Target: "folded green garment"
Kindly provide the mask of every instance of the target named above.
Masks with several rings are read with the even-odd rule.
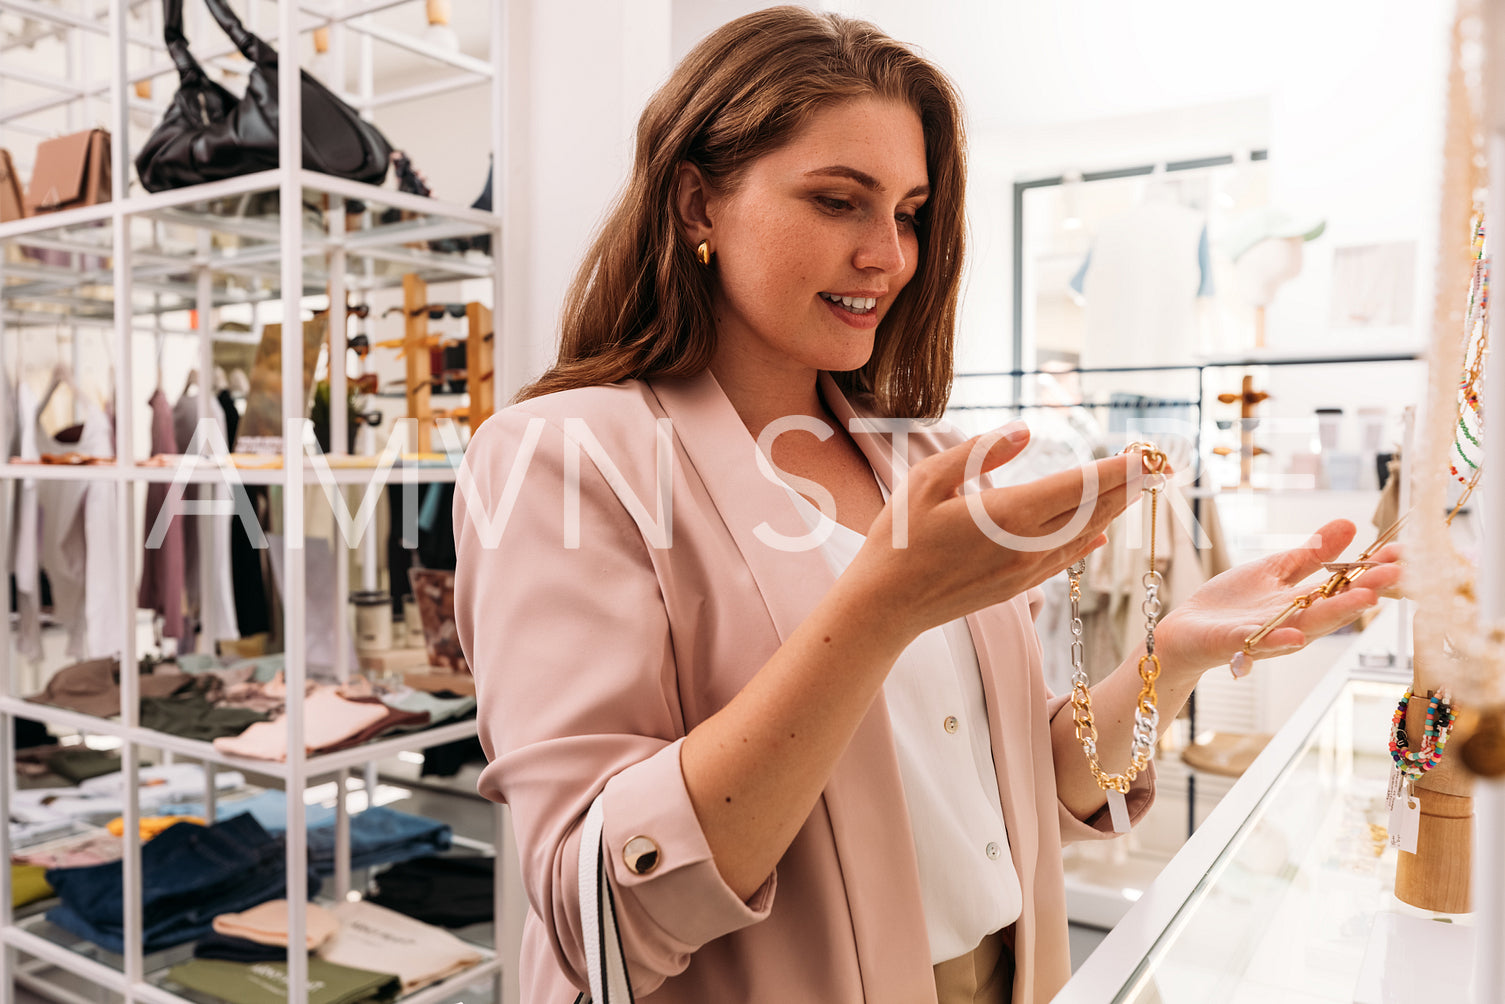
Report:
[[[81,746],[63,748],[50,756],[47,763],[52,772],[75,784],[88,779],[121,770],[121,761],[117,753],[97,750]]]
[[[212,995],[233,1004],[287,1004],[287,964],[282,962],[242,963],[211,959],[194,959],[169,970],[169,978],[191,990]],[[399,991],[399,983],[394,975],[378,973],[337,965],[311,956],[308,960],[308,1004],[352,1004],[369,998],[384,1001],[394,999]]]
[[[18,907],[53,896],[55,891],[45,880],[46,868],[42,866],[12,863],[11,868],[12,902],[13,907]]]

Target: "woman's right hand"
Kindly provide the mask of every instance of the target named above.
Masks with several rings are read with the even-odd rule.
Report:
[[[803,825],[900,653],[922,631],[1014,596],[1052,576],[1104,541],[1102,530],[1137,494],[1142,463],[1137,453],[1115,457],[1016,486],[984,489],[969,499],[960,493],[967,475],[997,468],[1021,453],[1029,438],[1021,423],[1017,437],[994,434],[976,438],[913,465],[871,527],[860,553],[812,612],[727,705],[689,732],[679,757],[688,792],[723,879],[744,900],[764,882]],[[984,519],[1017,539],[1002,547],[983,532]]]
[[[1008,599],[1052,577],[1107,541],[1102,530],[1137,498],[1144,472],[1139,451],[1121,454],[1025,483],[962,494],[963,483],[1016,458],[1029,443],[1029,431],[1020,421],[920,461],[912,467],[870,529],[867,541],[847,572],[874,591],[875,599],[896,619],[893,624],[911,635]]]

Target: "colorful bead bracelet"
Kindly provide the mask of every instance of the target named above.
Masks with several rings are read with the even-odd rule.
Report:
[[[1409,688],[1398,704],[1392,718],[1389,749],[1397,770],[1414,779],[1440,763],[1456,714],[1446,700],[1446,691],[1438,691],[1429,698],[1424,733],[1420,751],[1411,751],[1405,727],[1405,721],[1412,692]]]

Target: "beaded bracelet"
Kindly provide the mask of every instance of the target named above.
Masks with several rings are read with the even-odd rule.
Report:
[[[1392,719],[1389,749],[1397,771],[1408,777],[1417,778],[1440,762],[1456,715],[1446,700],[1446,692],[1440,689],[1429,698],[1423,739],[1420,751],[1411,751],[1405,727],[1405,721],[1412,692],[1409,688],[1398,704]]]

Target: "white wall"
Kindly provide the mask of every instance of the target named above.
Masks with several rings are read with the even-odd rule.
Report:
[[[506,297],[501,311],[503,340],[509,352],[502,391],[509,394],[548,365],[555,350],[560,303],[590,238],[628,172],[633,125],[644,102],[670,68],[670,0],[629,0],[609,5],[580,0],[517,0],[509,5],[508,126],[510,163],[507,169]]]

